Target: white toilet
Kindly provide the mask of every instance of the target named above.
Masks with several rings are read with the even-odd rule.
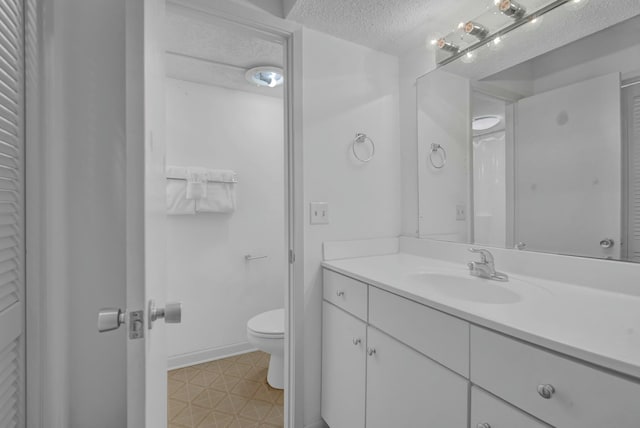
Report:
[[[270,360],[267,377],[267,380],[270,386],[277,389],[284,389],[284,309],[277,309],[259,314],[250,319],[247,323],[247,337],[249,342],[257,348],[262,351],[270,354]]]

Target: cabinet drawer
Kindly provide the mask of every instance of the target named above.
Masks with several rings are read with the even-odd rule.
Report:
[[[363,283],[326,269],[323,269],[323,298],[350,313],[363,320],[367,321],[367,285]]]
[[[471,400],[471,423],[470,428],[549,428],[549,425],[543,423],[476,387],[472,387]]]
[[[369,323],[458,373],[468,378],[469,366],[469,324],[463,321],[404,298],[370,286],[369,295]]]
[[[605,372],[541,349],[472,325],[471,330],[471,381],[476,384],[531,414],[552,425],[564,428],[600,428],[604,427],[627,428],[638,428],[640,424],[640,384]],[[549,398],[543,398],[544,391],[538,392],[539,386],[551,385],[554,391]]]

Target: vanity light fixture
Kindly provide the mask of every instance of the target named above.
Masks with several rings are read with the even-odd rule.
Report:
[[[259,66],[261,67],[256,67],[249,70],[245,73],[245,79],[256,86],[273,88],[282,85],[284,81],[283,72],[281,68],[269,66]]]
[[[488,116],[481,116],[473,118],[472,123],[472,129],[475,131],[484,131],[492,128],[500,123],[501,119],[500,116],[490,115]]]
[[[441,49],[448,52],[457,53],[460,51],[460,48],[456,45],[452,43],[447,41],[443,38],[441,38],[437,40],[437,47]]]
[[[465,33],[469,34],[476,37],[480,40],[486,38],[489,33],[488,29],[482,25],[469,20],[464,26]]]
[[[514,19],[519,19],[523,18],[526,13],[526,9],[522,6],[515,2],[510,0],[503,0],[499,3],[498,7],[501,13]]]

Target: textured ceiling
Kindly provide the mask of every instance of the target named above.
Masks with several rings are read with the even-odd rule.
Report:
[[[173,78],[278,97],[282,97],[282,88],[264,88],[253,85],[245,80],[245,71],[256,66],[269,65],[283,67],[283,46],[276,40],[267,40],[261,35],[248,29],[223,22],[212,21],[203,16],[184,13],[179,8],[168,8],[166,16],[166,34],[165,41],[167,76]]]
[[[480,15],[489,8],[495,8],[493,0],[369,0],[297,0],[287,17],[310,28],[375,49],[398,55],[421,44],[428,40],[448,33],[454,29],[458,22]]]

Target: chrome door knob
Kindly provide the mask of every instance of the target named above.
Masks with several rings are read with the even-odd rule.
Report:
[[[600,241],[600,246],[603,248],[607,249],[611,248],[615,245],[615,241],[613,239],[609,238],[606,238]]]
[[[99,332],[105,332],[114,330],[118,329],[121,325],[125,323],[125,313],[121,309],[117,308],[101,308],[98,314],[98,322],[97,324]]]
[[[353,338],[352,341],[353,344],[357,346],[358,345],[361,343],[361,339],[359,338]]]
[[[368,349],[367,347],[367,354],[370,356],[374,356],[372,355],[376,354],[376,349],[374,348],[369,347]]]
[[[155,301],[151,300],[149,303],[149,310],[148,314],[149,320],[148,325],[151,330],[153,322],[160,318],[164,318],[166,323],[181,323],[181,318],[182,302],[177,302],[167,303],[165,308],[157,308],[155,305]]]
[[[340,297],[344,296],[345,294],[345,292],[344,291],[338,290],[336,293],[337,296]]]
[[[555,393],[555,389],[552,385],[548,384],[542,384],[537,386],[537,391],[540,396],[545,399],[550,399],[553,395]]]
[[[476,426],[476,428],[491,428],[491,425],[488,423],[478,423]]]

